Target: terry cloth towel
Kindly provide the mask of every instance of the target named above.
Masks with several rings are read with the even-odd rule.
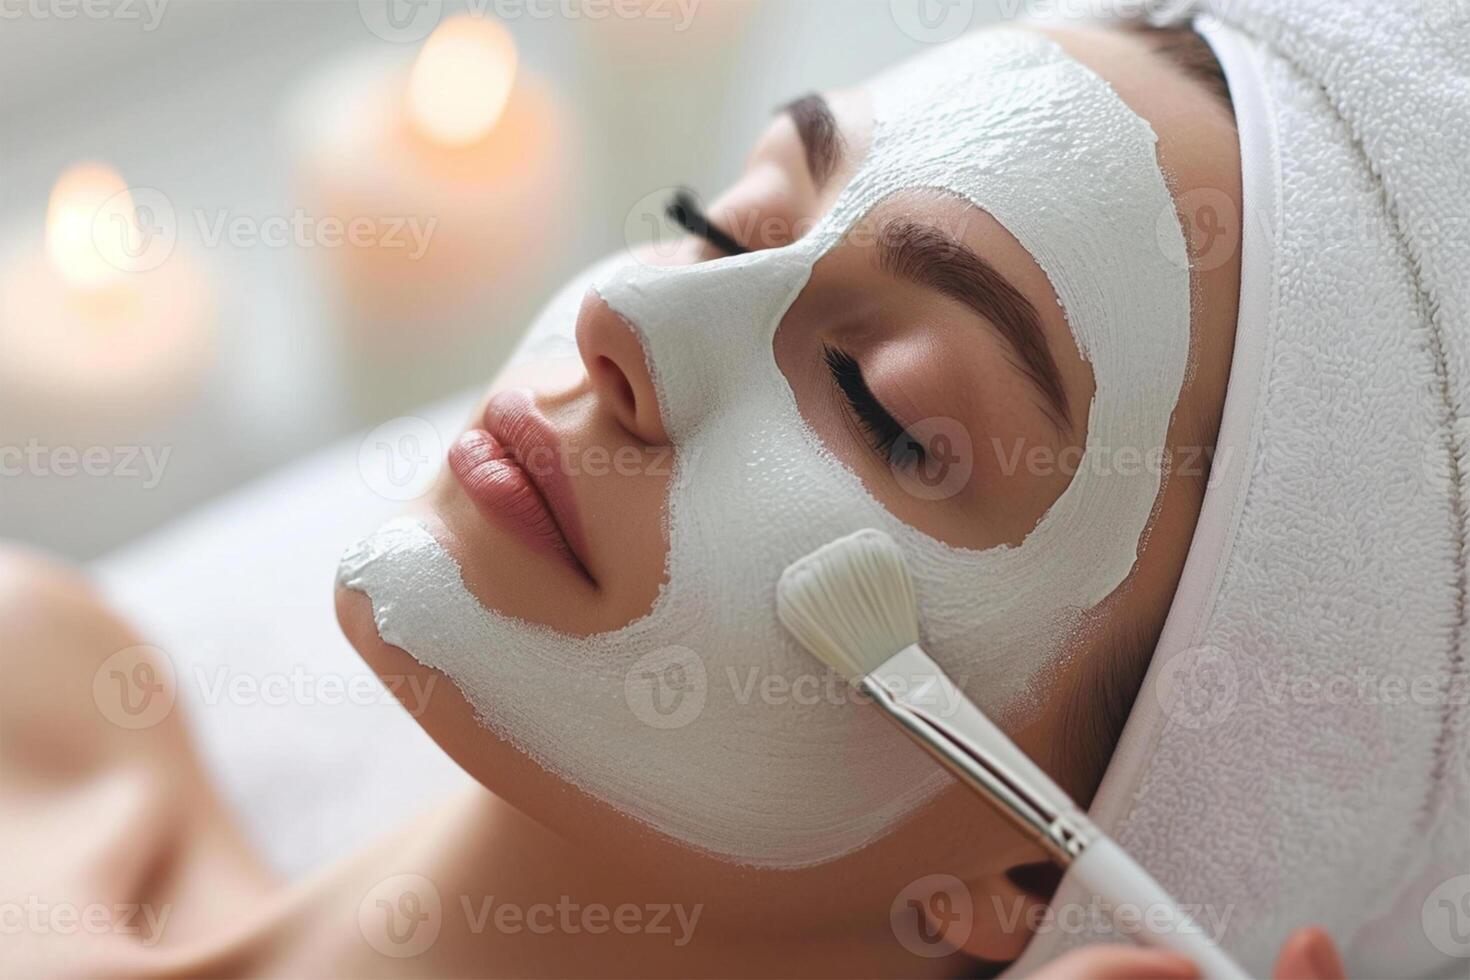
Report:
[[[1189,13],[1227,72],[1241,137],[1244,198],[1242,289],[1236,347],[1211,482],[1183,577],[1147,676],[1092,809],[1095,816],[1256,976],[1266,975],[1285,935],[1302,924],[1321,923],[1342,946],[1351,977],[1467,976],[1470,964],[1470,682],[1467,678],[1467,526],[1470,520],[1470,4],[1458,0],[1204,0]],[[1053,913],[1011,973],[1024,976],[1060,952],[1105,934],[1084,893],[1067,879],[1052,904]]]

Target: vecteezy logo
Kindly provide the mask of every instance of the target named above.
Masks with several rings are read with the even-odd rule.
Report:
[[[1421,912],[1421,923],[1426,937],[1435,948],[1446,955],[1461,958],[1470,958],[1470,874],[1464,874],[1446,880],[1433,890],[1424,901]]]
[[[1210,271],[1223,265],[1238,253],[1242,237],[1242,224],[1239,211],[1232,197],[1217,188],[1199,187],[1182,192],[1174,204],[1161,210],[1156,227],[1157,238],[1163,254],[1182,268],[1188,269],[1192,266],[1196,271]],[[1186,254],[1181,256],[1169,246],[1171,241],[1177,243],[1172,231],[1176,225],[1181,228],[1187,245]]]
[[[959,878],[946,874],[930,874],[911,882],[895,897],[890,907],[890,926],[896,938],[911,954],[926,958],[936,958],[953,953],[967,941],[974,924],[973,903],[969,890]]]
[[[961,492],[970,480],[974,464],[973,444],[968,431],[958,420],[945,417],[931,417],[917,421],[896,439],[889,452],[890,467],[896,480],[906,492],[922,500],[948,499]]]
[[[383,40],[392,43],[415,43],[427,37],[437,25],[442,15],[443,0],[359,0],[359,14],[362,21],[371,33]]]
[[[1184,19],[1198,5],[1198,0],[1148,0],[1145,4],[1145,12],[1150,22],[1159,25],[1170,25],[1175,24]]]
[[[675,645],[662,648],[643,655],[631,665],[625,676],[625,700],[635,717],[651,727],[665,730],[682,728],[696,719],[703,710],[707,693],[707,671],[701,658],[687,647]]]
[[[1199,646],[1185,649],[1165,656],[1155,689],[1164,713],[1170,721],[1190,730],[1200,730],[1212,727],[1223,721],[1233,712],[1239,697],[1239,680],[1233,658],[1226,650],[1211,646]]]
[[[93,700],[105,718],[122,728],[136,730],[152,727],[168,716],[174,704],[176,696],[175,674],[171,660],[163,650],[149,645],[137,645],[120,650],[108,657],[93,674]]]
[[[638,199],[629,210],[625,219],[624,238],[628,250],[651,264],[666,262],[675,255],[687,232],[673,224],[666,211],[679,188],[665,187],[651,192]]]
[[[120,190],[97,208],[91,223],[92,242],[97,253],[122,272],[139,273],[158,268],[167,260],[174,250],[178,238],[177,216],[171,201],[162,191],[147,186]]]
[[[906,36],[923,43],[941,43],[957,37],[969,27],[974,19],[975,5],[974,0],[890,0],[890,13],[894,22]]]
[[[440,471],[445,452],[442,440],[433,424],[422,418],[409,416],[391,420],[372,430],[360,445],[358,460],[360,474],[366,484],[373,492],[386,499],[401,502],[418,498],[428,491]]]
[[[436,887],[427,877],[416,874],[400,874],[382,880],[369,890],[359,904],[358,921],[360,932],[372,948],[384,955],[396,958],[406,958],[420,955],[431,947],[437,939],[442,926],[442,902]]]

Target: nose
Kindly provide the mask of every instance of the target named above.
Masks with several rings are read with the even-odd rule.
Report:
[[[662,420],[658,400],[643,344],[631,326],[609,306],[595,290],[588,290],[578,313],[575,333],[579,352],[599,401],[631,436],[648,445],[668,444],[669,439]]]

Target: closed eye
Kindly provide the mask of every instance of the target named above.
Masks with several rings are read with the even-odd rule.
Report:
[[[849,406],[858,424],[865,432],[874,450],[885,462],[910,467],[922,465],[927,460],[924,445],[909,433],[878,400],[867,384],[858,361],[845,351],[823,344],[824,360],[836,384]]]

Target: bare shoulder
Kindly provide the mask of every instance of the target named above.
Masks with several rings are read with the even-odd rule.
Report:
[[[0,634],[30,637],[37,629],[55,630],[84,625],[84,621],[106,614],[105,607],[89,580],[80,570],[62,560],[11,542],[0,541]]]
[[[83,572],[57,559],[10,544],[0,543],[0,670],[7,681],[0,685],[0,769],[9,764],[26,770],[64,766],[76,774],[142,748],[151,756],[182,735],[173,709],[173,674],[161,652],[147,646],[137,632],[110,608]]]
[[[166,925],[172,936],[205,935],[231,925],[239,909],[219,896],[258,896],[275,887],[273,877],[250,850],[208,780],[191,746],[169,654],[150,645],[110,607],[84,574],[60,561],[0,543],[0,776],[0,864],[8,894],[43,896],[54,908],[157,910],[111,930],[23,929],[5,952],[38,971],[82,975],[148,975],[164,971],[144,966]]]

